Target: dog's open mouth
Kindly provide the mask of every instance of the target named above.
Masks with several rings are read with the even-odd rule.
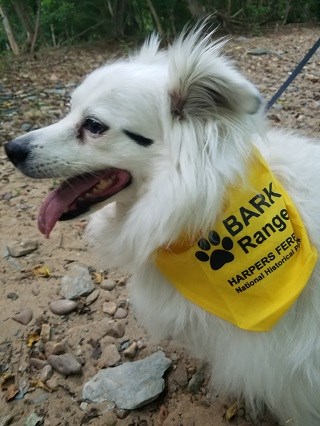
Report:
[[[38,218],[38,228],[47,238],[58,220],[67,220],[72,219],[88,211],[92,205],[103,202],[120,191],[128,186],[131,182],[131,176],[128,171],[113,168],[91,174],[85,174],[74,177],[63,182],[49,194],[43,202],[41,206]]]

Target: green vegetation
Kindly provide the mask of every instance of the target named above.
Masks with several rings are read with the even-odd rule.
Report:
[[[16,54],[23,52],[32,52],[42,46],[59,46],[64,44],[103,38],[123,39],[130,37],[142,37],[151,31],[156,31],[162,35],[173,36],[188,22],[196,20],[208,14],[213,14],[216,21],[224,28],[229,30],[246,31],[259,28],[264,25],[276,23],[282,25],[289,23],[320,21],[320,0],[314,0],[0,0],[0,52],[11,51]]]

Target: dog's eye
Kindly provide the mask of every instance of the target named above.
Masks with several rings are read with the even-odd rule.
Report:
[[[109,128],[109,127],[103,124],[92,118],[86,118],[82,126],[83,129],[88,131],[93,134],[98,135],[100,135],[107,131]]]

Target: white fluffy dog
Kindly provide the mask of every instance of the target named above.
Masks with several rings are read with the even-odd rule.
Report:
[[[66,220],[97,209],[88,226],[88,235],[104,267],[116,266],[131,271],[131,300],[138,318],[156,338],[171,337],[184,342],[194,354],[208,361],[212,367],[212,381],[215,388],[245,399],[255,411],[266,404],[282,423],[290,420],[301,426],[320,425],[320,269],[316,260],[320,242],[320,147],[310,140],[285,132],[267,129],[261,98],[256,88],[241,75],[221,53],[224,41],[212,42],[211,35],[201,36],[203,29],[199,27],[177,39],[166,51],[160,51],[157,37],[151,37],[137,54],[102,67],[90,74],[73,94],[70,114],[57,123],[18,138],[5,145],[10,160],[24,173],[35,178],[64,177],[69,179],[52,192],[43,203],[39,215],[39,228],[47,237],[58,220]],[[264,225],[257,221],[272,208],[277,208]],[[276,179],[267,185],[261,181],[262,170],[267,170],[267,179]],[[201,265],[200,280],[191,270]],[[272,247],[266,245],[273,237],[280,238]],[[240,205],[231,205],[240,192]],[[263,292],[265,286],[272,288],[266,298]],[[209,283],[202,283],[203,274],[209,276]],[[189,256],[179,265],[181,253]],[[184,287],[184,277],[194,289]],[[229,274],[221,284],[220,273]],[[256,167],[250,179],[247,170]],[[280,193],[277,184],[285,188],[285,194]],[[224,216],[229,208],[237,212]],[[216,300],[210,300],[211,288]],[[235,262],[241,256],[239,267]]]

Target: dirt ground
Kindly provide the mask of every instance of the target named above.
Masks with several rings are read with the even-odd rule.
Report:
[[[194,426],[231,424],[244,426],[252,424],[240,402],[236,408],[231,397],[209,394],[208,376],[193,394],[180,377],[185,374],[188,381],[202,363],[189,357],[172,342],[152,343],[145,331],[136,322],[131,312],[126,287],[127,277],[116,271],[95,271],[94,262],[81,238],[85,225],[85,220],[58,224],[48,240],[43,238],[37,230],[36,219],[40,203],[54,182],[28,179],[13,169],[0,146],[0,292],[0,424],[29,425],[33,424],[56,425],[155,425]],[[0,60],[0,145],[25,131],[52,123],[66,112],[71,91],[82,79],[84,75],[118,54],[114,46],[102,44],[43,51],[33,57],[27,56]],[[103,367],[103,350],[112,344],[116,345],[121,362],[127,361],[123,348],[138,341],[138,349],[133,360],[144,358],[160,347],[174,363],[165,377],[167,387],[158,399],[142,408],[128,412],[115,408],[108,403],[88,404],[81,400],[83,384]],[[264,97],[268,100],[320,35],[320,27],[304,27],[294,26],[259,37],[233,37],[226,50],[244,73],[257,85]],[[268,115],[273,125],[287,127],[309,135],[320,135],[320,52],[318,52]],[[49,303],[60,298],[61,279],[75,262],[89,267],[100,295],[92,304],[86,303],[85,296],[79,300],[77,309],[68,315],[54,315],[49,308]],[[75,354],[82,363],[82,374],[66,377],[54,371],[49,387],[41,379],[40,367],[46,365],[45,344],[47,340],[64,343],[66,351]],[[114,302],[128,312],[127,318],[114,320],[124,325],[124,335],[120,337],[105,336],[105,324],[115,319],[102,310],[106,301]],[[20,243],[35,239],[39,245],[34,252],[18,258],[12,257],[8,250],[16,241]],[[32,320],[25,326],[13,320],[13,315],[29,307],[33,313]],[[104,289],[103,284],[108,279],[116,284],[113,290]],[[269,426],[277,424],[266,418],[258,424]],[[226,413],[230,414],[230,407],[234,408],[234,415],[227,421]],[[31,415],[39,416],[32,423]]]

